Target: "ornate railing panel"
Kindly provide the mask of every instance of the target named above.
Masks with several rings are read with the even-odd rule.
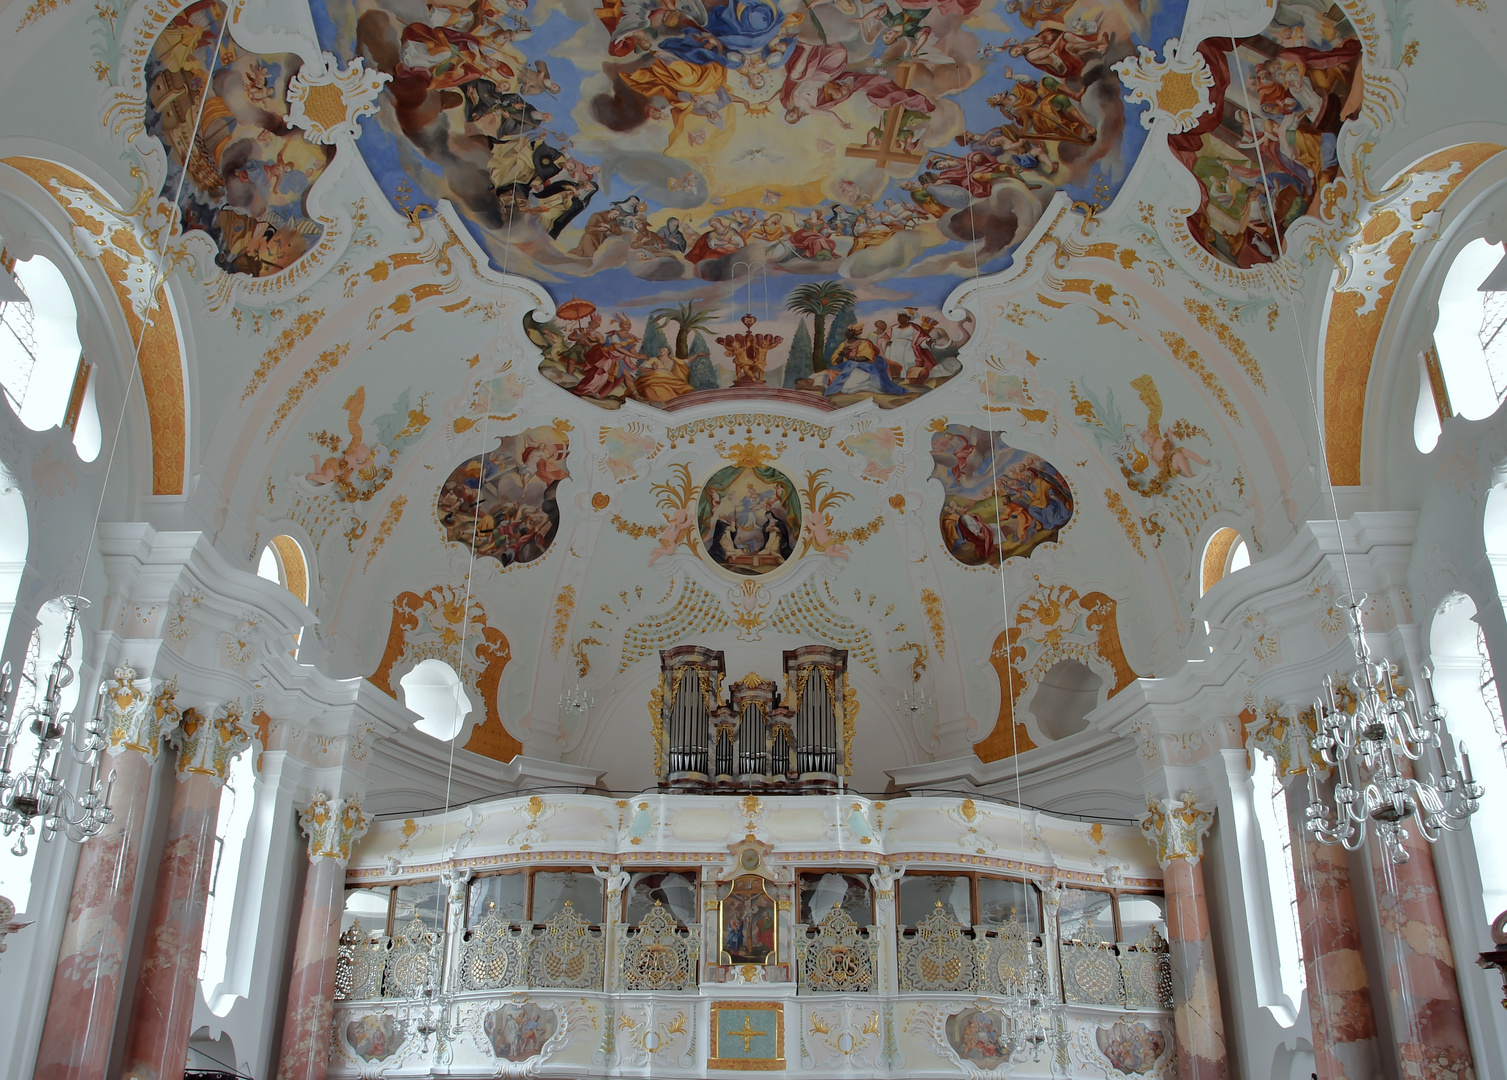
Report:
[[[394,936],[385,960],[382,985],[382,997],[389,999],[419,998],[427,988],[436,991],[440,990],[443,961],[443,936],[416,917]]]
[[[605,939],[600,930],[592,930],[589,923],[574,910],[570,902],[566,901],[564,910],[542,924],[542,933],[537,932],[529,944],[529,986],[537,988],[604,989]]]
[[[1105,941],[1089,920],[1085,920],[1074,937],[1064,939],[1060,944],[1064,1000],[1069,1003],[1124,1007],[1126,1003],[1125,988],[1121,975],[1120,962],[1113,943]]]
[[[619,929],[620,955],[619,981],[622,989],[665,991],[693,990],[697,987],[698,935],[689,930],[681,929],[662,902],[657,901],[636,927]]]
[[[936,991],[969,992],[974,990],[977,970],[975,943],[971,936],[964,936],[967,929],[955,921],[938,902],[934,911],[918,924],[915,937],[899,940],[899,983],[901,991]]]
[[[1169,946],[1155,926],[1150,926],[1142,938],[1132,945],[1122,947],[1119,959],[1128,1008],[1169,1010],[1173,1009]]]
[[[523,987],[527,982],[529,936],[526,931],[512,926],[492,909],[462,936],[457,975],[458,988],[463,991],[471,991]]]
[[[874,928],[861,929],[841,907],[835,907],[816,927],[798,926],[795,940],[798,959],[799,991],[815,993],[871,993],[877,990],[877,945]]]
[[[365,931],[358,918],[340,937],[337,949],[335,1001],[378,999],[382,996],[382,985],[386,959],[393,942],[383,934]]]
[[[980,947],[981,956],[979,988],[983,993],[1042,997],[1048,994],[1051,982],[1044,952],[1031,930],[1012,913],[1011,917],[995,931],[988,932]]]

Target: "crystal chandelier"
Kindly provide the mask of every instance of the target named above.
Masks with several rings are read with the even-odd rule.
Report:
[[[27,852],[27,835],[37,835],[45,843],[61,832],[76,842],[98,834],[115,817],[109,806],[113,770],[106,780],[101,777],[106,726],[98,706],[103,699],[103,689],[89,718],[80,726],[60,707],[63,692],[76,677],[69,664],[80,613],[89,603],[81,596],[64,596],[57,601],[67,610],[68,619],[61,648],[50,668],[45,688],[39,696],[35,691],[20,709],[13,708],[15,687],[9,662],[0,669],[0,812],[0,835],[17,837],[10,851],[19,857]],[[90,767],[86,786],[79,792],[71,791],[61,774],[65,746],[77,762]],[[16,768],[13,760],[25,730],[36,740],[31,763]],[[21,677],[36,691],[38,658],[31,658]]]
[[[992,969],[991,1005],[999,1011],[1006,1023],[1000,1045],[1003,1058],[1012,1062],[1041,1061],[1047,1052],[1061,1049],[1066,1036],[1062,1018],[1064,1006],[1053,992],[1045,961],[1034,935],[1012,908],[1009,919],[1000,927],[990,961]]]
[[[1338,772],[1331,806],[1322,798],[1313,769],[1308,772],[1309,798],[1305,827],[1322,842],[1356,850],[1364,844],[1370,826],[1393,863],[1402,864],[1410,858],[1402,843],[1411,835],[1404,823],[1412,817],[1421,836],[1432,844],[1444,830],[1457,830],[1478,808],[1484,789],[1474,780],[1465,746],[1461,744],[1458,765],[1443,739],[1445,710],[1436,703],[1421,711],[1413,689],[1398,687],[1395,666],[1385,656],[1374,660],[1366,642],[1359,602],[1348,606],[1358,666],[1337,684],[1332,676],[1325,677],[1322,696],[1315,701],[1316,730],[1310,741],[1311,749]],[[1440,769],[1436,775],[1426,757],[1436,759]],[[1429,671],[1423,676],[1433,701]]]

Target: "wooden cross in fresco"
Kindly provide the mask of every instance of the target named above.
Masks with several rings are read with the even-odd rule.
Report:
[[[743,1038],[744,1043],[744,1054],[749,1053],[752,1039],[767,1034],[767,1032],[751,1029],[751,1014],[745,1014],[744,1024],[742,1030],[731,1030],[727,1033],[733,1037]]]
[[[866,145],[849,145],[844,153],[847,157],[872,159],[881,168],[893,163],[916,165],[924,161],[924,156],[907,152],[901,140],[901,133],[907,108],[902,104],[890,106],[885,115],[878,147]],[[896,67],[894,80],[896,85],[902,89],[908,89],[915,66],[912,61],[904,61]]]

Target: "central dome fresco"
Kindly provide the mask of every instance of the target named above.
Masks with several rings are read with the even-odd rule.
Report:
[[[473,0],[314,0],[322,47],[366,62],[391,77],[357,145],[389,199],[404,213],[425,217],[448,198],[497,269],[541,281],[556,301],[552,320],[524,320],[550,381],[610,409],[630,398],[667,409],[721,387],[782,388],[822,408],[871,399],[888,408],[952,378],[973,320],[946,318],[941,307],[958,281],[1002,269],[1059,190],[1087,208],[1108,205],[1145,139],[1111,66],[1143,44],[1160,43],[1182,27],[1184,2],[1067,0],[729,0]]]

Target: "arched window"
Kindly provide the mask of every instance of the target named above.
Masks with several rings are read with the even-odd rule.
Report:
[[[258,576],[284,586],[301,602],[307,604],[309,600],[309,580],[308,565],[300,545],[291,536],[280,535],[273,538],[262,551],[257,568]],[[294,654],[301,642],[302,632],[301,628],[294,640]]]
[[[1503,247],[1478,238],[1460,250],[1446,276],[1438,298],[1439,315],[1433,336],[1435,352],[1450,412],[1471,420],[1480,420],[1494,413],[1507,392],[1507,300],[1507,295],[1499,291],[1482,291],[1499,284],[1488,280],[1503,260]]]
[[[291,536],[280,535],[273,538],[262,551],[257,570],[258,576],[283,585],[300,601],[307,604],[309,600],[308,566],[301,547]]]
[[[1446,725],[1455,742],[1467,745],[1476,778],[1485,788],[1480,811],[1469,820],[1483,887],[1482,905],[1477,914],[1488,923],[1507,906],[1507,834],[1499,823],[1507,798],[1507,735],[1496,690],[1496,680],[1479,625],[1475,622],[1476,606],[1468,596],[1456,593],[1440,604],[1430,629],[1429,645],[1433,668],[1432,687],[1438,703],[1447,711]]]
[[[41,701],[52,666],[62,645],[68,619],[67,609],[57,601],[48,601],[40,611],[16,685],[12,715],[19,715],[28,707]],[[0,894],[10,898],[20,913],[25,911],[30,899],[32,872],[40,840],[34,835],[26,836],[27,852],[20,857],[13,853],[14,834],[9,843],[0,844]],[[14,750],[13,767],[20,768],[33,763],[37,748],[37,738],[26,724]],[[68,713],[79,705],[80,681],[76,678],[61,693],[61,713]],[[83,647],[87,634],[75,636],[71,664],[76,674],[84,664]]]
[[[78,312],[63,272],[42,255],[6,267],[24,298],[0,302],[0,385],[19,419],[31,430],[41,431],[62,425],[72,433],[75,447],[82,460],[93,461],[101,449],[101,430],[95,401],[94,366],[84,359],[77,329]]]
[[[400,679],[405,706],[422,718],[413,727],[425,734],[442,741],[449,741],[458,735],[473,705],[454,669],[443,661],[431,658],[422,661]]]
[[[1249,549],[1245,540],[1237,530],[1225,526],[1213,534],[1206,545],[1201,570],[1201,595],[1205,594],[1219,581],[1229,574],[1249,566],[1251,562]]]
[[[1264,753],[1253,752],[1254,811],[1260,828],[1263,855],[1265,860],[1276,941],[1278,969],[1282,991],[1296,1009],[1306,986],[1301,940],[1301,917],[1299,911],[1286,794],[1271,758]]]

